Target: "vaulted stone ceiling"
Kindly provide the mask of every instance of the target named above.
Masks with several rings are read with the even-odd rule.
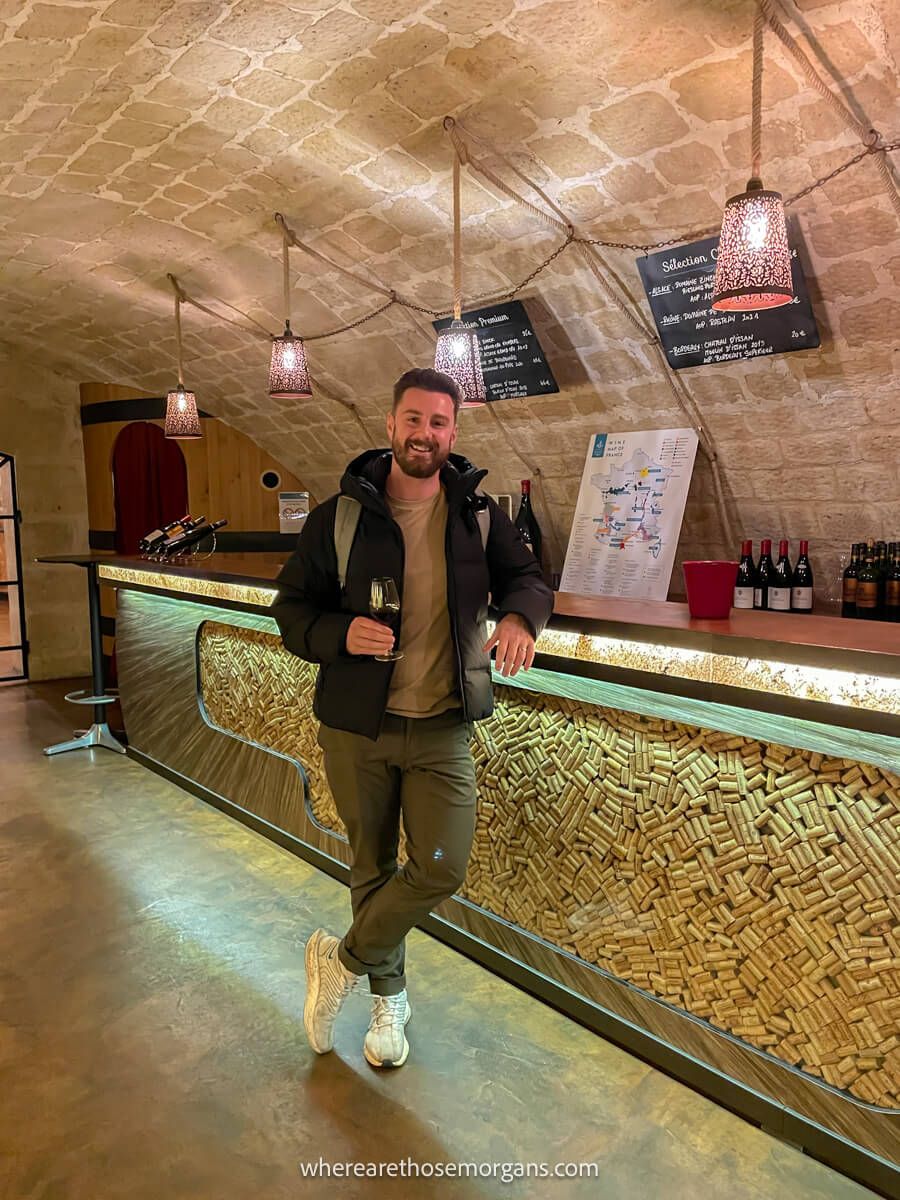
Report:
[[[509,183],[522,187],[485,141],[536,181],[585,235],[645,243],[717,225],[724,199],[742,188],[748,173],[751,0],[347,0],[89,0],[83,3],[0,0],[0,104],[6,124],[1,142],[0,233],[3,341],[74,379],[104,379],[159,394],[175,378],[170,270],[200,300],[224,299],[277,333],[280,325],[280,240],[271,215],[280,209],[309,244],[429,307],[450,306],[450,149],[440,118],[451,113],[481,142],[477,150]],[[791,208],[822,335],[821,350],[681,372],[719,454],[734,522],[750,536],[812,536],[825,556],[852,536],[898,534],[900,419],[894,370],[900,254],[897,220],[872,159],[865,160]],[[467,414],[459,448],[492,470],[489,486],[500,491],[540,467],[548,517],[564,547],[589,432],[687,423],[646,343],[606,298],[572,246],[525,290],[562,392]],[[433,342],[427,317],[395,307],[349,334],[310,343],[311,366],[322,390],[308,403],[277,403],[267,398],[265,342],[188,307],[184,314],[187,380],[203,407],[245,431],[299,473],[319,497],[333,489],[344,461],[368,441],[358,421],[331,396],[354,400],[374,440],[394,377],[409,365],[428,363]],[[900,135],[896,85],[900,8],[895,0],[781,0],[779,10],[822,74],[860,118],[890,138]],[[764,179],[789,195],[853,156],[861,146],[770,33],[766,36]],[[550,254],[562,238],[529,212],[467,171],[463,191],[466,301],[509,290]],[[294,326],[310,336],[367,314],[382,298],[294,250]],[[724,550],[706,465],[699,461],[682,551]],[[645,307],[631,251],[604,251],[605,260],[635,304]]]

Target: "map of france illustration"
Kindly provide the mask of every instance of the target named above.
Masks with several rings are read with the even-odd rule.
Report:
[[[600,491],[604,504],[603,515],[594,518],[595,526],[594,537],[597,543],[615,549],[626,550],[631,543],[643,544],[654,559],[659,557],[663,544],[660,522],[664,492],[673,471],[650,458],[642,449],[637,449],[627,463],[611,467],[605,472],[599,472],[591,477],[591,485]]]

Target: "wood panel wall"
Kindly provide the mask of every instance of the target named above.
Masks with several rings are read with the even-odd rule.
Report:
[[[187,467],[189,511],[213,520],[226,517],[228,533],[278,533],[278,490],[307,490],[303,482],[242,433],[213,417],[202,417],[202,440],[179,442]],[[89,527],[93,538],[108,539],[115,531],[114,489],[111,462],[117,436],[132,421],[110,419],[82,425],[88,504]],[[80,384],[82,414],[86,408],[116,401],[153,400],[153,396],[119,385],[93,382]],[[111,657],[114,647],[115,591],[105,588],[101,591],[104,622],[104,654]],[[265,471],[276,471],[282,480],[280,486],[271,491],[262,486],[261,477]],[[142,418],[163,427],[164,417]],[[290,535],[285,535],[285,558],[290,550]]]
[[[204,513],[213,519],[226,516],[229,530],[237,532],[278,531],[278,490],[306,490],[303,482],[242,433],[211,416],[201,419],[203,439],[179,443],[187,465],[190,510],[195,514]],[[83,426],[83,434],[90,529],[113,531],[115,524],[111,457],[116,438],[129,421],[110,421]],[[109,384],[87,383],[81,385],[81,408],[116,400],[153,399],[147,394]],[[281,477],[281,488],[268,492],[259,481],[265,471],[276,471]],[[165,421],[160,417],[150,422],[163,427]]]

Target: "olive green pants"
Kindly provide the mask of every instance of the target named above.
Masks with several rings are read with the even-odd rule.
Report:
[[[460,708],[430,718],[416,719],[387,714],[378,741],[321,725],[318,740],[324,752],[326,772],[339,814],[347,829],[351,852],[350,886],[353,921],[339,945],[338,956],[349,970],[368,975],[372,994],[393,995],[405,988],[405,935],[441,901],[453,895],[464,882],[474,831],[476,808],[475,770],[469,746],[471,726],[463,722]],[[398,871],[397,860],[401,813],[406,837],[407,860]]]

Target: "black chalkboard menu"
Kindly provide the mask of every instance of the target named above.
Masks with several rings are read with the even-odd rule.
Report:
[[[675,369],[768,355],[819,346],[820,340],[796,250],[792,248],[792,276],[795,298],[791,303],[774,309],[745,312],[718,312],[711,309],[716,254],[719,238],[713,237],[638,258],[637,264],[669,365]]]
[[[521,301],[512,301],[504,304],[462,312],[462,320],[466,327],[476,329],[488,401],[553,393],[560,391]],[[438,333],[451,325],[451,317],[432,322]]]

